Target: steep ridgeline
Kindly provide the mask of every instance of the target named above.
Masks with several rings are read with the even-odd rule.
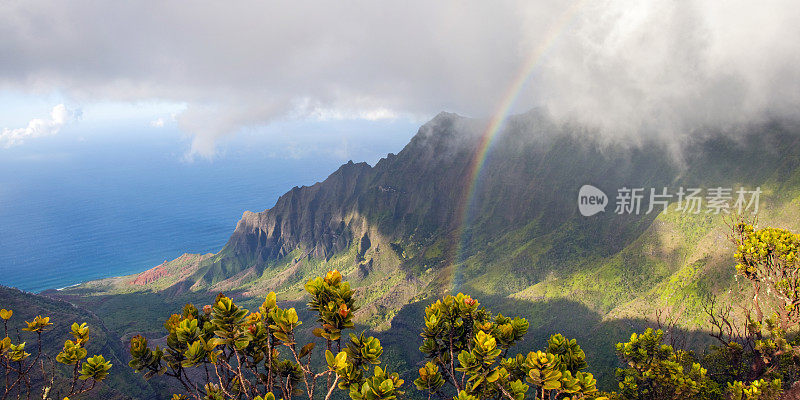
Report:
[[[332,268],[339,268],[366,299],[358,315],[360,322],[385,328],[404,306],[450,289],[512,301],[548,301],[556,299],[575,301],[604,318],[638,316],[657,307],[678,305],[688,315],[697,315],[699,298],[710,292],[724,292],[731,285],[729,249],[725,248],[723,214],[678,212],[675,195],[667,213],[647,212],[650,190],[666,188],[674,196],[680,187],[727,188],[761,188],[761,221],[797,229],[800,152],[796,125],[772,123],[740,128],[729,132],[699,131],[669,143],[639,136],[636,141],[606,138],[588,130],[553,123],[538,111],[509,118],[483,156],[481,141],[485,122],[443,113],[424,125],[401,153],[389,155],[374,165],[348,162],[322,182],[308,187],[295,187],[280,198],[273,207],[260,213],[245,212],[225,247],[215,255],[185,256],[141,277],[128,277],[94,282],[63,291],[62,295],[156,290],[174,294],[223,291],[253,298],[275,289],[283,298],[301,299],[304,280]],[[586,183],[608,194],[606,211],[587,218],[578,213],[577,192]],[[641,212],[621,215],[614,213],[616,193],[620,188],[644,188]]]
[[[356,244],[362,254],[383,241],[395,241],[415,233],[419,236],[432,236],[445,232],[452,227],[455,207],[464,189],[464,176],[469,164],[476,137],[458,128],[459,122],[465,122],[450,114],[440,114],[437,118],[424,126],[402,152],[380,160],[374,168],[365,163],[347,163],[322,182],[309,187],[295,188],[280,198],[273,208],[257,214],[246,212],[222,253],[224,260],[246,267],[250,265],[264,265],[279,259],[301,247],[300,256],[327,260]]]
[[[646,227],[641,217],[575,220],[576,190],[586,182],[602,187],[620,187],[636,181],[668,186],[677,171],[663,151],[654,146],[629,149],[599,148],[597,144],[588,143],[583,136],[552,124],[535,112],[512,119],[506,129],[497,137],[473,187],[472,175],[483,122],[442,113],[426,125],[398,155],[390,155],[372,167],[364,163],[344,165],[326,180],[310,187],[294,188],[279,199],[273,208],[260,213],[245,213],[225,248],[201,267],[193,277],[194,289],[244,290],[249,294],[290,287],[300,287],[305,277],[335,265],[344,271],[380,303],[399,305],[422,293],[442,291],[490,272],[513,272],[517,278],[495,282],[506,295],[529,286],[573,256],[554,249],[546,262],[532,265],[521,261],[504,267],[491,262],[471,268],[453,265],[487,250],[487,245],[523,228],[527,240],[555,233],[567,223],[580,223],[582,231],[596,233],[599,239],[587,235],[572,247],[580,247],[581,255],[615,253]]]

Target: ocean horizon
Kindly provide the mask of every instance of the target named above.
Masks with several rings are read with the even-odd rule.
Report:
[[[83,141],[56,140],[0,150],[0,275],[0,284],[31,292],[63,288],[92,280],[138,273],[186,253],[214,253],[224,246],[244,211],[262,211],[273,206],[278,197],[295,186],[307,186],[323,180],[349,159],[373,163],[388,152],[400,150],[409,133],[393,141],[366,142],[349,153],[293,150],[284,144],[254,143],[247,138],[222,146],[220,154],[212,160],[187,161],[183,153],[186,148],[185,139],[177,131],[161,134],[157,140],[139,140],[135,134],[124,134],[114,140],[100,140],[95,136]],[[410,126],[403,125],[398,128],[410,133]]]

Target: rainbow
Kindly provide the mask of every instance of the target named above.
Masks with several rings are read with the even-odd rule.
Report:
[[[458,219],[456,224],[457,228],[455,236],[457,240],[455,248],[448,261],[448,268],[450,272],[449,285],[444,290],[452,290],[456,284],[457,275],[455,270],[456,264],[462,262],[463,251],[466,243],[465,226],[468,222],[469,213],[475,197],[475,192],[481,172],[491,148],[494,139],[506,120],[521,91],[532,75],[546,53],[588,0],[579,0],[574,3],[559,16],[552,24],[546,36],[530,54],[509,86],[483,132],[480,139],[479,144],[471,160],[467,174],[467,184],[456,214]]]

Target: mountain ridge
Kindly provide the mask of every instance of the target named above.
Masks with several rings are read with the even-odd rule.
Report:
[[[481,121],[443,112],[421,127],[405,148],[378,161],[375,166],[350,161],[335,171],[326,179],[311,186],[295,187],[279,198],[273,207],[260,212],[244,212],[229,240],[221,251],[203,261],[189,279],[190,290],[221,288],[220,283],[243,274],[256,280],[270,270],[312,260],[328,264],[335,256],[354,251],[361,273],[376,269],[374,250],[390,250],[384,261],[411,274],[419,273],[420,251],[433,264],[459,264],[476,255],[487,235],[476,233],[479,228],[487,229],[497,238],[515,229],[524,229],[528,235],[544,238],[566,224],[577,225],[573,230],[598,232],[600,245],[584,240],[572,250],[585,254],[595,252],[607,256],[621,250],[643,231],[656,216],[614,216],[609,210],[597,218],[576,218],[575,198],[569,198],[582,184],[591,183],[606,191],[633,184],[667,187],[679,181],[698,182],[694,169],[705,169],[704,174],[715,175],[714,169],[704,167],[706,157],[714,156],[714,146],[736,148],[736,144],[722,136],[700,142],[702,149],[686,152],[688,166],[680,165],[654,141],[627,147],[611,147],[551,122],[538,110],[510,118],[505,129],[498,135],[474,185],[474,196],[468,199],[464,196],[472,183],[467,181],[481,131]],[[571,258],[554,248],[549,250],[550,266],[542,265],[543,272]],[[467,206],[466,218],[456,214]],[[715,173],[720,182],[730,180]]]

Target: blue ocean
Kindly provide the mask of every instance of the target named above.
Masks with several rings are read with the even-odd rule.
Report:
[[[214,158],[187,160],[185,153],[190,139],[175,129],[150,130],[108,133],[100,126],[85,134],[77,127],[59,134],[59,138],[42,138],[11,149],[0,149],[0,284],[33,292],[64,287],[95,279],[139,272],[186,253],[218,252],[226,242],[244,210],[259,211],[272,207],[279,196],[295,186],[311,185],[322,180],[349,159],[374,163],[387,152],[398,152],[415,131],[412,123],[389,124],[395,135],[370,135],[370,123],[339,125],[340,131],[330,131],[332,124],[326,124],[324,134],[312,134],[319,126],[299,126],[283,127],[288,131],[244,134],[222,142]]]

